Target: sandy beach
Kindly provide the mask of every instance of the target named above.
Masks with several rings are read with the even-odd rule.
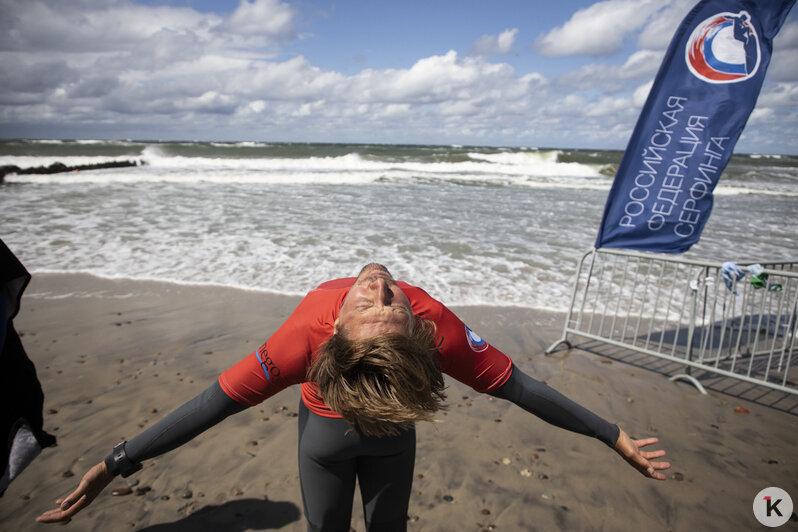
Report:
[[[766,486],[782,487],[798,502],[798,467],[796,463],[796,414],[716,390],[704,396],[686,384],[670,382],[658,373],[573,348],[546,357],[543,350],[560,336],[563,315],[510,307],[453,308],[480,335],[511,356],[520,368],[621,426],[634,437],[658,436],[672,464],[664,483],[645,479],[602,443],[552,427],[511,404],[481,395],[447,377],[449,408],[436,423],[419,425],[415,478],[409,513],[409,531],[631,530],[760,530],[752,511],[753,497]],[[220,287],[200,287],[153,282],[103,279],[81,274],[37,274],[26,291],[15,325],[36,368],[45,394],[45,430],[58,437],[58,446],[46,449],[11,485],[0,502],[0,530],[45,530],[34,518],[72,490],[86,470],[101,459],[122,439],[129,439],[211,384],[219,373],[259,346],[292,311],[299,298]],[[111,491],[128,485],[121,477],[68,525],[66,530],[232,531],[261,530],[305,531],[296,461],[296,415],[300,392],[297,386],[229,419],[174,452],[146,462],[130,495],[112,496]],[[364,530],[360,500],[355,499],[352,530]]]

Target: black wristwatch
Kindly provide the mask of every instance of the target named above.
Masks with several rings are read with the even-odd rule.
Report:
[[[122,441],[114,447],[113,452],[105,460],[106,467],[111,474],[115,476],[119,474],[124,478],[125,478],[142,469],[142,464],[131,461],[127,456],[125,448],[127,441]]]

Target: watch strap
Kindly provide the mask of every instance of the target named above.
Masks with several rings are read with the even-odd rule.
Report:
[[[127,441],[122,441],[114,447],[113,452],[105,458],[105,464],[108,471],[114,476],[119,475],[125,478],[142,469],[142,464],[133,461],[128,458],[125,448]]]

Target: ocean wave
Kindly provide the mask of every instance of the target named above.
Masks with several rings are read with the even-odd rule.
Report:
[[[786,197],[798,197],[798,191],[790,190],[786,190],[782,187],[765,188],[765,186],[756,188],[740,186],[718,186],[713,193],[716,195],[725,195],[729,196],[736,195],[760,195]]]
[[[600,166],[569,162],[563,163],[557,161],[557,151],[485,154],[469,153],[467,160],[452,162],[405,160],[395,160],[370,156],[366,157],[356,152],[335,156],[292,158],[283,157],[275,158],[191,157],[169,153],[162,145],[154,144],[143,148],[140,158],[156,173],[160,169],[178,170],[186,174],[197,173],[198,177],[204,172],[223,171],[234,173],[238,171],[276,173],[282,172],[299,173],[395,173],[402,172],[413,175],[476,175],[558,177],[601,177]],[[21,164],[10,161],[6,164]]]
[[[385,183],[446,183],[457,185],[524,187],[539,189],[608,191],[612,184],[612,178],[601,173],[596,167],[579,163],[558,163],[556,151],[517,153],[469,154],[469,160],[454,162],[389,161],[370,158],[354,153],[339,156],[300,158],[213,158],[164,155],[162,146],[156,144],[145,147],[140,157],[130,159],[142,162],[141,166],[118,169],[107,169],[47,175],[7,175],[5,180],[10,183],[65,184],[126,184],[149,183],[201,184],[304,185],[377,185]],[[721,179],[715,190],[714,195],[762,195],[798,197],[794,175],[782,172],[764,175],[760,172],[752,176],[745,174]],[[86,156],[56,157],[0,156],[0,166],[13,165],[23,168],[48,166],[54,162],[60,162],[68,166],[79,166],[114,162],[121,158]]]
[[[86,139],[82,140],[1,141],[8,153],[0,157],[0,165],[24,168],[45,167],[57,162],[69,166],[101,164],[124,159],[144,162],[143,166],[121,170],[101,170],[55,175],[5,176],[8,183],[69,184],[103,184],[172,183],[189,185],[195,183],[305,185],[377,185],[387,183],[440,183],[456,185],[524,187],[545,190],[608,190],[622,153],[613,151],[445,146],[403,146],[360,144],[297,144],[248,141],[233,142],[158,142]],[[734,155],[715,191],[717,195],[755,195],[796,197],[798,193],[798,159],[792,156],[756,154]]]

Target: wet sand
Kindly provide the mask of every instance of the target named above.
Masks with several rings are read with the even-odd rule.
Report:
[[[761,528],[751,512],[754,495],[767,486],[783,487],[798,504],[797,415],[713,391],[704,397],[685,383],[672,383],[659,374],[573,348],[546,357],[542,352],[560,335],[563,315],[519,308],[453,308],[480,335],[510,355],[521,369],[544,381],[638,437],[658,436],[673,466],[665,483],[645,479],[600,442],[552,427],[511,404],[482,395],[448,378],[449,409],[434,423],[419,424],[415,478],[409,512],[409,530],[439,531],[612,530],[747,530]],[[103,458],[118,441],[130,438],[206,388],[219,373],[256,348],[291,313],[299,298],[220,287],[184,286],[154,282],[102,279],[80,274],[40,274],[29,285],[15,323],[45,391],[45,429],[58,437],[58,446],[47,449],[12,483],[0,502],[0,530],[38,530],[34,517],[53,507],[55,499],[69,493],[89,467]],[[145,463],[128,495],[111,496],[112,489],[125,490],[129,483],[120,477],[65,528],[69,530],[266,530],[305,531],[296,460],[296,419],[299,391],[297,386],[227,420],[177,450]],[[352,529],[363,531],[361,502],[355,497]]]

